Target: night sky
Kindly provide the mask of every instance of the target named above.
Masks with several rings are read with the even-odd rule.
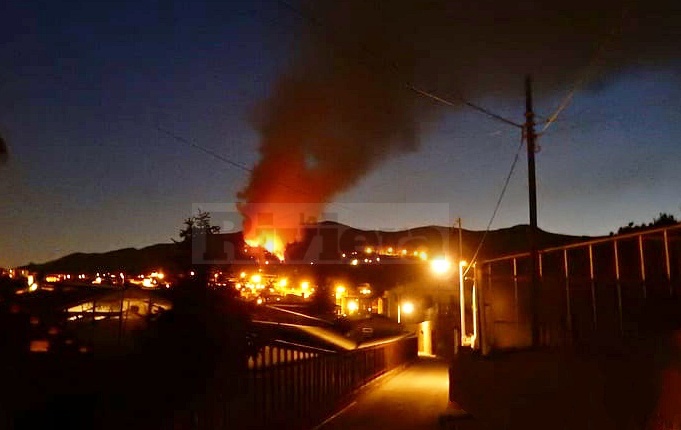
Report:
[[[299,130],[306,130],[306,110],[295,117],[281,101],[296,97],[295,84],[286,86],[290,94],[281,97],[284,77],[315,95],[316,85],[350,104],[333,111],[334,136],[342,134],[350,154],[369,148],[373,158],[328,196],[327,217],[361,228],[395,229],[430,224],[450,224],[460,215],[466,228],[481,230],[487,226],[520,142],[520,130],[463,106],[449,108],[405,88],[407,83],[455,101],[460,96],[520,124],[524,121],[524,73],[533,73],[538,131],[574,87],[572,100],[540,137],[537,158],[539,227],[552,232],[582,235],[606,234],[629,222],[649,222],[662,211],[681,217],[681,25],[681,7],[671,2],[552,2],[548,11],[544,2],[504,5],[493,2],[377,2],[367,11],[362,1],[304,3],[275,1],[173,2],[143,0],[131,2],[7,2],[0,14],[0,133],[7,143],[9,156],[0,166],[0,267],[45,261],[73,252],[96,252],[168,242],[197,207],[235,209],[237,194],[249,186],[249,171],[260,161],[261,136],[268,136],[282,110]],[[492,228],[528,223],[526,157],[522,153]],[[348,117],[354,102],[368,118],[364,124]],[[324,163],[324,156],[313,151],[312,163]],[[341,76],[370,76],[356,81],[337,78]],[[383,119],[379,131],[370,127]]]

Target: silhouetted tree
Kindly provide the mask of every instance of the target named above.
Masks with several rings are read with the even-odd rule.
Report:
[[[648,224],[643,223],[637,226],[633,221],[628,223],[627,225],[618,229],[617,234],[629,233],[643,230],[652,228],[668,226],[674,225],[679,223],[679,222],[674,215],[662,212],[657,216],[659,217],[654,218],[652,222]]]
[[[205,282],[205,276],[210,268],[206,264],[202,264],[203,260],[202,256],[196,256],[192,253],[196,249],[201,250],[208,242],[209,236],[220,232],[220,227],[211,224],[211,218],[210,214],[199,209],[197,215],[186,218],[183,222],[183,226],[179,232],[179,240],[172,239],[178,246],[178,263],[182,270],[186,272],[194,271],[195,275],[194,281]]]
[[[321,316],[329,316],[334,314],[335,308],[334,295],[333,297],[332,290],[328,284],[329,283],[321,283],[311,297],[311,303],[310,307],[312,311]]]
[[[179,240],[173,239],[179,251],[178,256],[186,273],[193,270],[193,276],[185,276],[170,293],[173,303],[172,309],[162,314],[155,324],[153,334],[143,346],[145,369],[149,374],[148,379],[158,394],[163,409],[161,413],[171,415],[173,410],[186,410],[191,407],[200,409],[214,401],[218,397],[227,402],[241,394],[230,385],[245,373],[248,357],[249,307],[227,291],[206,288],[211,266],[193,258],[192,249],[197,243],[204,244],[207,237],[219,233],[220,228],[211,224],[210,214],[199,210],[198,214],[185,219],[179,233]]]
[[[176,243],[191,243],[192,238],[202,235],[210,235],[220,233],[220,227],[211,224],[211,218],[210,214],[199,209],[197,215],[186,218],[183,222],[184,227],[180,229],[179,235],[180,240],[171,239]]]
[[[653,225],[656,226],[665,226],[674,225],[678,223],[679,222],[675,217],[674,215],[665,213],[660,213],[658,217],[653,221]]]

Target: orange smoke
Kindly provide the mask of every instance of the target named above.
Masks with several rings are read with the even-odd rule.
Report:
[[[252,172],[249,184],[238,196],[240,200],[239,210],[244,217],[243,230],[247,243],[262,247],[269,247],[281,258],[286,245],[301,240],[301,226],[306,223],[316,222],[326,204],[338,194],[353,185],[374,166],[394,153],[415,149],[411,98],[405,100],[405,92],[394,90],[400,86],[365,71],[344,69],[310,76],[290,77],[280,80],[273,95],[265,104],[261,113],[259,128],[261,132],[260,153],[261,159]]]
[[[323,205],[313,200],[310,193],[318,192],[319,181],[297,160],[289,154],[281,159],[265,159],[254,170],[248,190],[248,195],[253,197],[239,205],[239,210],[244,217],[243,228],[244,239],[249,246],[263,248],[280,259],[284,260],[286,246],[301,239],[302,232],[301,228],[305,223],[316,222]],[[246,196],[246,190],[241,196]]]
[[[599,62],[606,77],[614,76],[627,66],[675,64],[679,48],[678,28],[681,17],[667,0],[650,0],[632,8],[614,9],[607,0],[540,2],[527,9],[508,2],[469,2],[463,10],[458,2],[436,0],[428,2],[398,1],[386,4],[361,0],[300,0],[301,15],[314,17],[318,27],[301,22],[287,72],[276,82],[271,93],[258,109],[256,126],[260,134],[260,159],[245,189],[239,194],[246,241],[271,248],[281,256],[285,245],[298,240],[301,221],[318,217],[325,204],[355,183],[379,163],[393,155],[416,150],[420,123],[427,127],[437,112],[433,101],[419,98],[408,88],[412,85],[442,95],[460,94],[467,99],[506,98],[517,101],[517,88],[522,88],[521,77],[530,71],[539,78],[544,92],[551,93],[583,80],[585,64],[594,63],[594,41],[601,41]],[[497,26],[496,17],[505,17],[503,27]],[[530,44],[533,49],[517,49]],[[574,32],[576,22],[581,30]],[[617,37],[606,37],[612,31]]]

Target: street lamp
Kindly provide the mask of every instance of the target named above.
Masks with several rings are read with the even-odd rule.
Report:
[[[347,303],[348,314],[352,314],[358,311],[359,309],[359,305],[357,300],[352,300]]]
[[[465,345],[470,344],[466,335],[465,308],[464,269],[468,266],[468,262],[464,260],[459,260],[458,263],[459,287],[460,315],[460,339],[461,345]],[[447,274],[451,269],[452,265],[450,261],[444,257],[431,259],[430,266],[431,264],[431,269],[436,275],[441,276]]]
[[[466,330],[465,317],[465,305],[464,282],[464,268],[469,264],[464,260],[459,260],[459,280],[460,320],[461,331],[460,335],[461,341],[461,345],[464,346],[467,342]]]
[[[414,312],[414,305],[412,302],[406,301],[407,302],[398,303],[397,314],[397,320],[398,324],[401,323],[401,316],[402,312],[403,312],[408,315]]]
[[[336,306],[338,306],[340,310],[341,314],[342,313],[344,312],[344,308],[343,304],[344,300],[344,297],[346,297],[346,288],[344,285],[338,284],[335,289],[335,300]]]
[[[431,270],[436,274],[441,275],[447,273],[451,268],[451,261],[446,258],[442,257],[440,258],[432,259],[430,265],[431,263]]]

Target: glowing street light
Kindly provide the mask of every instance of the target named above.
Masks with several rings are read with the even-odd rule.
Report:
[[[336,288],[336,296],[339,296],[346,292],[346,288],[342,285],[337,285]]]
[[[431,260],[431,270],[436,274],[441,275],[447,273],[451,268],[451,261],[444,257]]]
[[[467,337],[466,336],[465,311],[465,305],[464,282],[464,268],[469,264],[464,260],[459,260],[459,292],[460,308],[461,344],[462,346],[465,345]]]
[[[458,260],[459,290],[460,312],[460,326],[461,334],[460,332],[461,345],[465,345],[469,342],[466,333],[465,304],[464,272],[469,263],[464,260]],[[447,273],[451,270],[452,266],[451,262],[443,257],[441,258],[432,259],[430,263],[432,272],[438,275],[443,275]],[[399,308],[398,310],[398,316],[399,314]]]
[[[397,313],[397,321],[399,325],[401,322],[401,317],[402,313],[403,313],[408,315],[413,313],[414,311],[414,305],[412,302],[406,301],[398,304]]]

